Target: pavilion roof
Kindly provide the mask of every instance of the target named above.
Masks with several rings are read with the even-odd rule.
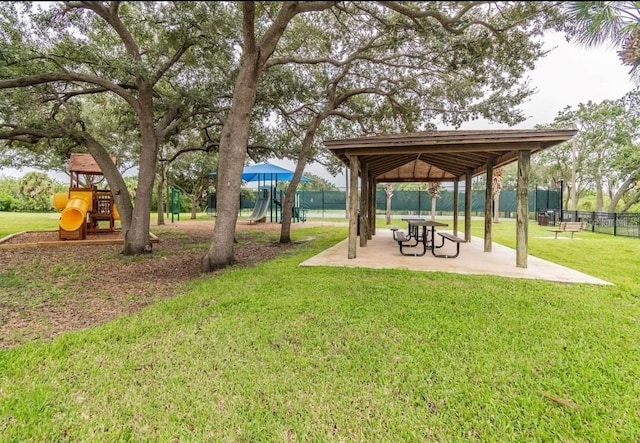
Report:
[[[503,166],[517,160],[519,151],[527,150],[534,153],[571,139],[577,133],[577,129],[509,129],[507,130],[461,130],[431,131],[363,137],[359,138],[330,140],[324,142],[326,147],[344,163],[349,166],[349,156],[357,155],[362,165],[366,165],[377,182],[457,181],[463,179],[467,171],[471,169],[473,177],[485,172],[489,160],[493,159],[495,167]]]

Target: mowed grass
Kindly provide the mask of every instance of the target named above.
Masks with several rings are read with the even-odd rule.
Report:
[[[639,271],[640,241],[582,232],[573,241],[548,239],[548,228],[529,224],[530,253],[613,282],[614,286],[572,285],[522,279],[385,270],[298,267],[299,263],[346,237],[346,227],[303,228],[294,230],[294,240],[315,239],[280,257],[251,269],[231,269],[187,283],[177,295],[135,314],[98,327],[66,334],[50,342],[35,342],[0,352],[0,441],[217,441],[224,442],[285,441],[377,442],[418,441],[502,442],[560,441],[623,442],[640,440],[640,293]],[[505,221],[493,226],[493,241],[515,246],[514,222]],[[473,221],[473,234],[482,237],[482,222]]]
[[[40,231],[57,230],[59,224],[60,214],[55,212],[49,213],[26,213],[4,212],[0,211],[0,240],[8,235],[26,231]]]

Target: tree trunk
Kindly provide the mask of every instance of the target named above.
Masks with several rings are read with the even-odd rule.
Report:
[[[119,212],[124,241],[123,254],[128,256],[140,254],[144,252],[151,252],[150,232],[150,217],[151,199],[158,145],[153,123],[151,96],[150,88],[140,87],[140,125],[142,146],[140,160],[138,187],[136,191],[136,202],[134,206],[123,178],[117,169],[107,151],[87,133],[83,134],[86,147],[100,167],[111,189],[112,195]]]
[[[230,112],[221,134],[219,153],[219,161],[217,177],[217,217],[214,229],[212,243],[203,260],[203,271],[208,272],[230,265],[234,262],[234,254],[233,250],[235,234],[235,228],[238,216],[241,184],[241,176],[246,156],[251,115],[254,105],[259,74],[257,63],[258,55],[257,51],[251,54],[245,54],[245,59],[234,88],[234,93]]]
[[[136,203],[133,209],[132,223],[130,229],[124,232],[124,255],[128,256],[141,254],[145,252],[151,252],[152,248],[150,240],[150,225],[151,199],[153,188],[158,149],[158,141],[154,125],[153,111],[152,88],[147,84],[140,84],[139,89],[139,96],[140,108],[139,115],[141,138],[141,150],[139,166],[138,185],[136,196]]]
[[[385,187],[385,194],[386,198],[385,203],[385,220],[387,225],[391,224],[391,207],[393,192],[393,186],[391,183],[387,183]]]
[[[431,201],[431,220],[434,221],[435,221],[436,215],[436,208],[437,198],[434,196],[432,196]]]
[[[630,208],[632,206],[640,201],[640,190],[636,190],[631,196],[630,195],[622,208],[621,208],[619,212],[623,213],[627,212]],[[615,212],[615,208],[614,206],[614,210],[609,212]]]
[[[287,187],[282,203],[282,222],[279,242],[283,244],[290,243],[291,241],[291,228],[293,212],[293,205],[294,195],[300,179],[295,180],[295,173],[294,177]],[[300,164],[299,160],[296,169]]]
[[[129,191],[123,178],[106,149],[96,141],[89,135],[89,134],[83,133],[84,143],[88,151],[96,161],[102,171],[111,191],[116,206],[120,217],[120,221],[123,232],[127,232],[131,227],[133,215],[133,203]]]
[[[627,178],[619,187],[617,191],[612,195],[609,207],[607,212],[616,212],[616,209],[622,198],[631,188],[635,183],[635,174]],[[626,212],[629,208],[631,206],[637,202],[638,191],[636,190],[632,195],[628,196],[624,205],[621,212]]]
[[[164,201],[163,194],[164,185],[166,180],[167,166],[166,162],[160,162],[160,173],[158,177],[158,181],[156,189],[157,202],[158,206],[157,225],[160,226],[165,224],[164,217]]]
[[[282,204],[282,223],[280,239],[280,243],[291,243],[291,235],[292,211],[294,196],[301,179],[311,151],[312,143],[320,123],[325,118],[325,114],[318,114],[311,122],[305,134],[292,179],[287,188],[285,194]]]
[[[197,218],[197,213],[198,195],[195,191],[191,197],[191,219],[194,220]]]
[[[594,178],[595,184],[596,195],[595,210],[597,212],[602,212],[604,208],[604,198],[602,181],[602,177],[600,174],[596,174]]]
[[[570,188],[569,193],[570,198],[571,206],[568,210],[575,211],[577,210],[578,202],[578,194],[577,190],[575,186],[574,186]]]
[[[240,69],[235,83],[230,112],[223,126],[219,148],[217,220],[215,224],[211,247],[203,260],[203,271],[211,271],[229,265],[234,261],[233,250],[236,223],[238,215],[242,172],[246,155],[250,122],[256,95],[257,85],[265,65],[274,52],[279,41],[292,18],[303,10],[321,10],[329,8],[332,4],[323,4],[315,9],[312,2],[287,2],[283,2],[278,13],[268,28],[261,33],[260,45],[257,45],[255,32],[256,22],[254,2],[242,2],[243,30],[243,51]]]
[[[439,197],[441,190],[441,182],[428,182],[428,191],[431,197],[431,220],[435,222],[436,214],[437,198]]]

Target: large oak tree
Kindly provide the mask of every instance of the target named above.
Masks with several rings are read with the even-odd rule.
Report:
[[[52,153],[46,149],[52,139],[64,140],[68,144],[67,155],[75,145],[85,148],[96,159],[109,184],[120,214],[125,238],[124,253],[130,256],[150,250],[149,228],[152,188],[155,176],[159,145],[186,120],[200,114],[209,106],[224,106],[216,100],[226,95],[212,84],[218,59],[228,69],[233,39],[228,35],[211,37],[222,25],[232,22],[227,4],[212,2],[87,2],[57,3],[42,11],[22,8],[22,4],[2,3],[2,36],[0,48],[4,64],[0,67],[0,113],[0,138],[8,142],[2,148],[6,154],[16,147],[40,146],[43,155]],[[128,149],[137,151],[138,175],[135,206],[131,200],[122,175],[111,160],[114,150],[101,135],[104,131],[104,125],[97,129],[88,104],[105,94],[116,97],[121,105],[119,114],[130,121],[126,130],[131,130],[131,122],[135,123],[136,143]],[[227,70],[218,66],[220,71],[227,75]]]
[[[463,3],[403,5],[397,2],[343,4],[329,12],[315,15],[313,24],[301,18],[292,22],[279,47],[267,66],[290,71],[291,75],[280,74],[293,92],[285,101],[274,104],[279,113],[276,128],[281,128],[281,144],[289,144],[288,156],[298,162],[285,198],[281,242],[290,242],[291,204],[296,187],[308,161],[327,162],[322,157],[326,152],[318,141],[319,136],[348,137],[355,133],[366,134],[393,131],[413,131],[434,128],[443,123],[458,126],[463,122],[481,117],[496,122],[515,124],[525,119],[516,107],[534,92],[528,87],[525,76],[535,61],[544,55],[540,42],[534,38],[558,22],[558,10],[551,5],[525,4],[498,5],[474,3]],[[312,42],[306,44],[294,55],[285,50],[313,34]]]

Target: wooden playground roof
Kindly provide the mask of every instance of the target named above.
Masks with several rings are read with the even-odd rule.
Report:
[[[362,165],[367,167],[372,176],[379,182],[457,181],[463,179],[468,169],[475,176],[486,172],[488,161],[493,158],[495,168],[511,163],[517,159],[519,151],[529,151],[533,153],[553,146],[570,139],[577,133],[577,129],[546,130],[465,130],[431,131],[324,141],[325,146],[349,166],[349,157],[354,155],[358,157]]]
[[[73,173],[77,173],[89,175],[104,175],[101,169],[91,154],[85,153],[72,153],[68,165],[68,172]],[[113,155],[112,157],[111,157],[115,165],[116,159]]]

